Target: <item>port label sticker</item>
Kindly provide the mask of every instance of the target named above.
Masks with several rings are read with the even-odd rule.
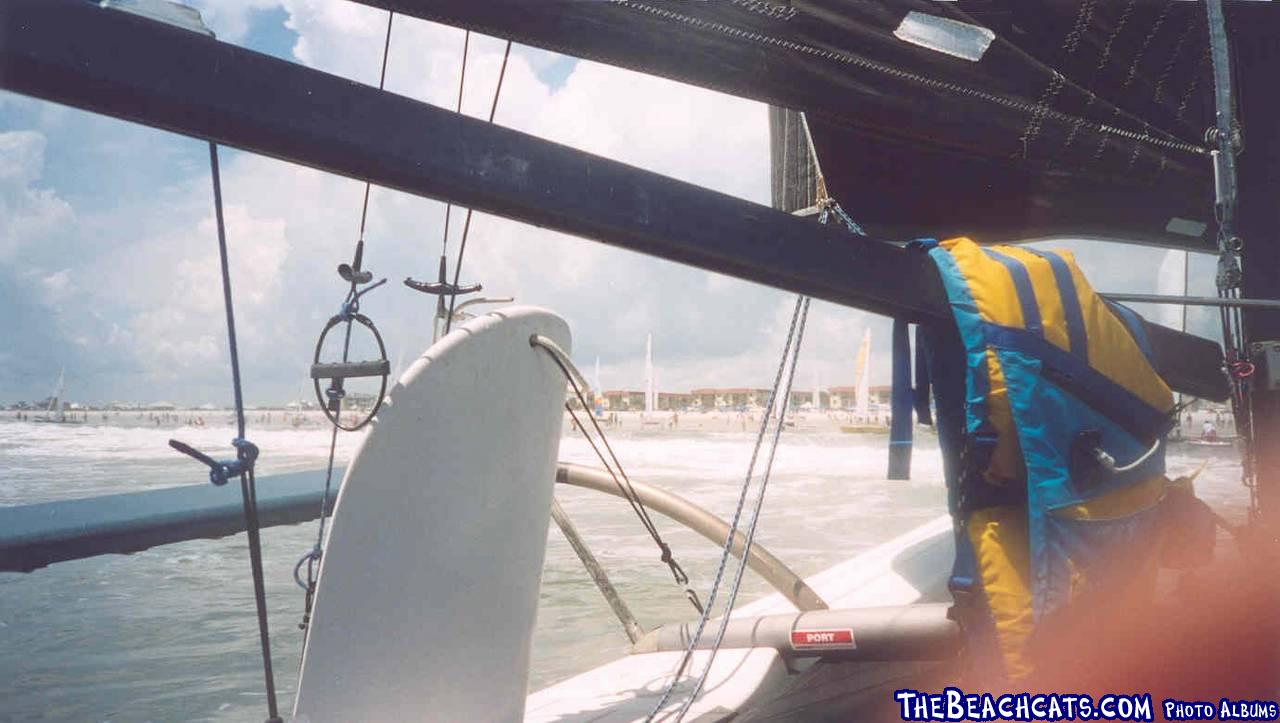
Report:
[[[791,647],[796,650],[822,650],[855,649],[856,645],[852,629],[848,628],[826,629],[793,630],[790,635]]]

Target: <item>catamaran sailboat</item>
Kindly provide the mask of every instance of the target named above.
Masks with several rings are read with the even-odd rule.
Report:
[[[39,423],[72,424],[78,424],[84,421],[67,415],[67,405],[64,398],[65,367],[60,372],[55,390],[50,399],[44,414],[32,417],[32,421]]]
[[[644,409],[641,415],[641,426],[660,426],[664,423],[658,416],[658,394],[653,359],[652,332],[646,336],[644,371]]]
[[[841,431],[847,433],[886,433],[890,430],[878,421],[878,413],[873,420],[870,399],[870,376],[868,370],[871,346],[871,331],[868,327],[865,331],[855,362],[855,406],[850,424],[841,425]]]
[[[271,720],[279,719],[271,667],[258,528],[315,518],[318,497],[331,531],[307,558],[309,615],[295,720],[653,721],[866,720],[901,717],[893,691],[957,685],[1099,684],[1085,674],[1210,698],[1274,698],[1277,666],[1273,558],[1280,518],[1280,362],[1263,341],[1280,338],[1275,164],[1280,143],[1280,96],[1272,94],[1280,20],[1271,3],[843,0],[726,0],[704,3],[427,0],[361,0],[393,13],[415,16],[770,102],[775,208],[760,206],[189,32],[191,12],[137,14],[75,0],[8,0],[0,5],[0,88],[209,140],[217,218],[222,219],[216,144],[224,144],[799,293],[734,517],[725,522],[678,496],[631,479],[606,443],[599,447],[601,470],[557,463],[567,387],[586,404],[567,323],[552,311],[528,306],[502,308],[450,329],[394,380],[387,359],[315,361],[310,374],[337,434],[346,378],[381,377],[386,393],[354,427],[370,429],[335,490],[324,475],[254,480],[256,455],[241,409],[233,459],[219,460],[174,440],[173,447],[208,466],[209,486],[0,509],[0,570],[27,571],[66,560],[247,531]],[[912,416],[936,417],[951,496],[947,515],[806,581],[754,540],[781,423],[773,409],[788,399],[811,296],[895,317],[892,478],[907,474]],[[529,695],[529,655],[547,531],[554,517],[633,641],[632,654]],[[625,498],[698,613],[644,630],[554,500],[555,484],[582,486]],[[1232,403],[1246,447],[1250,524],[1228,530],[1239,544],[1203,554],[1223,531],[1201,514],[1187,479],[1163,468],[1173,391]],[[1042,237],[1103,238],[1218,254],[1220,296],[1209,299],[1095,293],[1069,255],[1015,244]],[[723,546],[713,586],[695,591],[648,515],[665,514]],[[1146,322],[1121,300],[1220,307],[1225,345]],[[363,240],[339,273],[351,292],[325,329],[377,329],[359,310],[360,297],[380,284],[362,264]],[[1143,608],[1123,607],[1157,556],[1171,571],[1201,564],[1170,606],[1167,586]],[[1090,657],[1052,627],[1080,610],[1089,639],[1126,646]],[[747,569],[766,578],[778,593],[744,607],[733,604]],[[1157,513],[1174,517],[1175,542],[1157,555],[1150,528]],[[454,300],[466,289],[454,278],[410,287]],[[1120,576],[1085,561],[1089,559],[1136,561]],[[224,230],[218,225],[228,305],[231,301]]]

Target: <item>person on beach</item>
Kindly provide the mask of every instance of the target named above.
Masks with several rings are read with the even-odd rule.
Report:
[[[1218,436],[1215,426],[1210,420],[1206,419],[1203,425],[1201,438],[1206,441],[1216,441]]]

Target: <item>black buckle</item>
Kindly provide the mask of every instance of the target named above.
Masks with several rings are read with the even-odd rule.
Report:
[[[415,280],[411,277],[407,277],[403,283],[409,288],[424,293],[440,296],[454,296],[473,293],[482,290],[482,285],[477,283],[468,285],[455,284],[447,282],[447,265],[446,258],[441,255],[437,281],[433,282]]]
[[[236,460],[216,460],[188,445],[177,440],[170,439],[169,444],[172,448],[197,460],[206,465],[210,469],[209,476],[211,483],[217,486],[224,486],[230,478],[251,470],[259,454],[259,450],[254,444],[243,438],[236,438],[231,441],[237,452]]]

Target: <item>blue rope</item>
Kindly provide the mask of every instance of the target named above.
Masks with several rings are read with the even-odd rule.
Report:
[[[218,222],[218,253],[223,273],[223,304],[227,310],[227,341],[232,359],[232,388],[236,394],[236,438],[231,443],[236,446],[236,464],[221,463],[224,482],[227,472],[238,472],[241,480],[241,494],[244,504],[244,519],[248,540],[248,549],[253,576],[253,599],[257,606],[257,626],[262,644],[262,673],[266,679],[266,707],[268,711],[268,723],[279,723],[280,715],[275,703],[275,677],[271,670],[271,646],[270,633],[266,619],[266,590],[262,580],[262,545],[259,519],[257,515],[257,486],[253,474],[253,463],[257,458],[257,447],[244,438],[244,399],[239,372],[239,354],[236,338],[236,314],[232,301],[232,275],[227,255],[227,231],[223,218],[223,191],[218,165],[218,145],[209,142],[209,166],[214,182],[214,213]]]
[[[217,146],[210,142],[210,158],[221,269],[223,293],[229,344],[235,407],[236,407],[238,438],[243,439],[245,435],[245,420],[239,364],[228,255],[225,237],[225,229],[221,193]]]
[[[910,472],[913,442],[913,398],[911,381],[911,351],[908,323],[905,319],[894,319],[892,330],[892,382],[890,447],[887,480],[910,480]]]
[[[326,393],[327,399],[318,399],[332,426],[325,482],[321,500],[317,538],[313,548],[296,563],[293,572],[294,581],[305,591],[303,616],[298,628],[308,632],[316,589],[318,565],[322,559],[326,524],[330,511],[329,501],[335,463],[336,440],[339,430],[356,431],[370,421],[381,405],[385,394],[385,375],[382,388],[373,411],[359,424],[353,427],[341,427],[342,404],[345,394],[341,379],[333,379]],[[337,322],[346,323],[341,361],[348,363],[353,324],[359,316],[360,297],[385,284],[385,278],[362,290],[358,287],[373,280],[371,272],[364,271],[362,262],[370,195],[371,183],[366,180],[361,209],[359,231],[352,265],[339,265],[339,275],[350,283],[349,291],[338,313],[330,320],[317,343],[316,358],[331,326]],[[384,91],[395,12],[388,11],[378,88]],[[307,570],[307,582],[301,581],[300,570],[305,563]],[[383,344],[371,323],[366,321],[378,340],[379,348]],[[446,212],[445,239],[447,244],[448,212]],[[459,88],[459,109],[463,89]],[[465,78],[465,49],[463,72]],[[320,390],[316,381],[317,395]]]

